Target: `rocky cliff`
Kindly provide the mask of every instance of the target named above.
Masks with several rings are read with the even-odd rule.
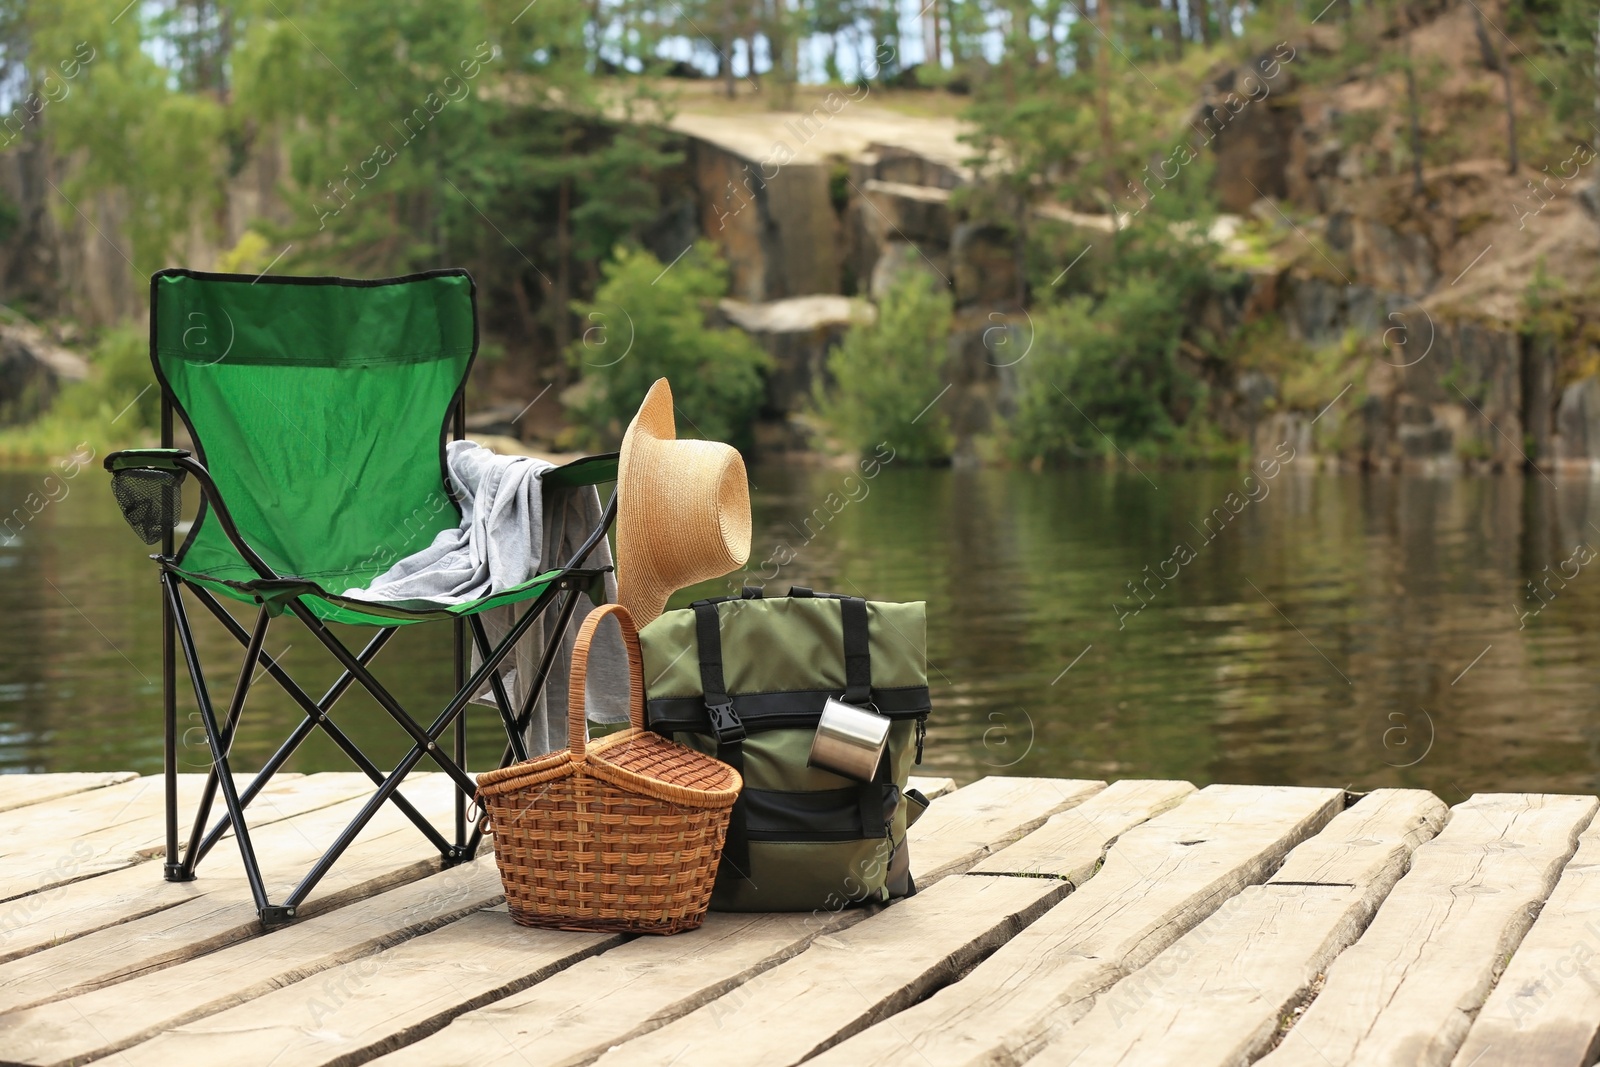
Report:
[[[1480,60],[1469,3],[1437,4],[1391,32],[1417,69],[1438,71],[1414,131],[1407,125],[1404,76],[1382,57],[1349,65],[1338,78],[1303,76],[1343,58],[1339,31],[1317,26],[1244,63],[1214,70],[1197,94],[1192,142],[1214,157],[1217,200],[1226,213],[1213,231],[1247,268],[1248,283],[1219,295],[1203,315],[1222,336],[1262,320],[1278,323],[1283,351],[1271,359],[1210,365],[1211,417],[1230,435],[1266,449],[1287,437],[1331,463],[1385,469],[1437,470],[1539,466],[1600,471],[1600,361],[1583,323],[1552,332],[1539,324],[1530,304],[1540,286],[1571,301],[1588,289],[1600,268],[1600,228],[1588,206],[1595,154],[1585,146],[1550,143],[1508,174],[1502,132],[1490,121],[1503,81]],[[975,455],[1010,403],[1012,359],[1027,349],[1029,323],[1017,252],[1005,234],[963,216],[951,194],[969,180],[952,122],[936,140],[925,122],[848,139],[854,120],[848,105],[832,118],[833,211],[810,208],[811,225],[799,229],[760,200],[738,227],[706,228],[747,280],[773,276],[772,263],[804,263],[817,293],[829,273],[811,265],[836,262],[839,291],[873,298],[899,269],[930,271],[950,287],[959,311],[948,371],[962,454]],[[790,382],[813,375],[835,331],[802,330],[809,341],[768,342]],[[818,205],[827,166],[814,152],[774,176],[770,199],[781,202],[803,180]],[[678,125],[758,174],[763,158],[710,122]],[[1081,230],[1086,245],[1109,232],[1113,220],[1052,205],[1038,210],[1038,221]],[[1442,163],[1413,166],[1414,146],[1454,137]],[[788,415],[805,389],[787,388],[769,398],[769,416]],[[795,292],[751,282],[743,295],[754,302]],[[1512,83],[1525,102],[1540,98],[1519,69]],[[817,307],[818,328],[835,314]],[[802,232],[803,251],[784,238]]]

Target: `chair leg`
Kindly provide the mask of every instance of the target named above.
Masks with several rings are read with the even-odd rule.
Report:
[[[416,746],[424,750],[456,783],[458,787],[471,794],[476,792],[476,783],[447,755],[438,749],[437,735],[430,736],[404,709],[391,693],[358,662],[356,658],[322,622],[296,600],[288,606],[314,635],[335,657],[345,669],[354,673],[362,685],[395,721],[412,736]],[[458,693],[445,713],[438,718],[447,724],[470,699],[470,695]],[[474,690],[483,686],[487,672],[482,669],[470,680]],[[491,666],[497,667],[504,655],[500,655]]]
[[[458,861],[470,858],[470,854],[466,852],[467,836],[466,816],[467,812],[467,796],[458,789],[454,795],[455,836],[454,851]],[[458,618],[452,623],[454,643],[453,649],[455,684],[458,691],[466,682],[466,635],[464,621]],[[466,769],[466,717],[464,713],[455,722],[453,757],[458,765]]]
[[[225,721],[219,721],[208,691],[181,594],[182,579],[170,572],[163,575],[164,614],[172,620],[165,708],[168,731],[168,770],[175,776],[176,750],[175,660],[180,650],[188,668],[213,761],[204,803],[183,863],[174,874],[192,878],[194,866],[232,825],[261,923],[268,929],[294,920],[297,909],[386,802],[394,802],[434,841],[447,865],[466,861],[475,854],[483,831],[467,822],[466,798],[476,792],[476,783],[465,773],[465,713],[473,695],[494,682],[503,717],[515,725],[498,673],[501,663],[561,592],[569,594],[549,642],[558,647],[578,595],[570,581],[555,582],[536,599],[492,650],[485,647],[482,664],[465,679],[468,623],[457,623],[457,692],[426,728],[413,719],[366,667],[395,630],[386,628],[356,656],[297,600],[288,606],[345,669],[321,701],[313,701],[263,648],[269,616],[264,609],[249,634],[206,589],[194,588],[193,592],[247,649]],[[379,787],[292,892],[279,904],[270,903],[244,814],[246,806],[316,726],[326,730]],[[269,673],[302,708],[307,716],[241,794],[234,781],[228,753],[258,664]],[[414,738],[414,746],[386,776],[332,723],[327,710],[357,681]],[[424,757],[433,759],[457,786],[455,843],[449,842],[397,792],[404,779]],[[219,788],[228,814],[205,837],[199,837]],[[547,646],[527,705],[529,709],[546,682],[555,653]],[[175,778],[169,774],[169,840],[177,840]],[[454,758],[441,751],[439,740],[453,726],[455,734]]]
[[[334,722],[327,714],[354,681],[354,676],[346,670],[319,701],[313,701],[270,655],[262,652],[261,665],[301,707],[306,715],[241,794],[241,803],[247,806],[313,730],[320,727],[375,785],[381,785],[385,775]],[[390,799],[440,852],[442,857],[451,855],[454,848],[423,814],[402,795],[395,793]],[[395,633],[395,628],[380,630],[358,656],[358,662],[367,665]],[[230,821],[225,817],[216,822],[199,847],[198,858],[202,860],[227,829]],[[244,644],[249,635],[228,615],[228,622],[238,629],[235,635]]]
[[[454,761],[440,751],[436,740],[464,712],[474,693],[481,690],[554,596],[555,588],[542,595],[513,625],[497,647],[490,653],[437,717],[425,728],[417,724],[377,680],[356,661],[347,648],[298,601],[289,605],[296,614],[394,718],[415,737],[416,743],[330,848],[283,903],[287,909],[298,906],[338,859],[402,780],[425,755],[434,759],[466,791],[476,793],[476,785]],[[474,831],[466,857],[474,852],[481,835]]]
[[[198,654],[176,584],[170,580],[167,584],[168,599],[176,624],[177,636],[190,674],[200,714],[212,755],[213,770],[230,816],[253,899],[265,925],[271,908],[233,778],[226,744],[204,681]],[[251,656],[250,669],[242,674],[243,685],[247,689],[254,660]],[[185,856],[186,873],[193,874],[192,856]],[[235,700],[242,705],[242,694],[236,693]],[[265,627],[258,625],[258,630],[263,636]]]
[[[352,843],[407,775],[423,757],[425,750],[420,746],[413,746],[360,811],[308,873],[284,901],[284,906],[292,912],[310,893]]]
[[[512,626],[492,654],[488,656],[435,719],[433,730],[424,730],[383,685],[359,664],[350,652],[308,608],[296,601],[289,604],[290,609],[347,670],[353,671],[363,686],[397,723],[409,733],[420,748],[469,795],[476,795],[476,782],[452,759],[440,750],[436,740],[442,732],[488,682],[504,659],[561,590],[569,588],[569,583],[564,580],[547,588]]]
[[[230,752],[246,697],[261,655],[270,617],[264,605],[259,611],[255,627],[250,635],[233,696],[221,730],[221,745],[224,753]],[[218,772],[215,764],[207,777],[183,863],[192,874],[210,846],[202,844],[202,832],[210,814],[219,782]],[[259,773],[256,779],[241,797],[239,808],[240,814],[265,782]],[[234,821],[230,810],[229,817],[223,819],[213,839],[221,837],[221,828]]]
[[[425,728],[419,726],[396,704],[392,714],[418,736],[418,740],[325,854],[283,902],[291,914],[339,858],[406,776],[427,754],[446,769],[462,773],[455,763],[439,752],[436,739],[463,714],[473,694],[480,690],[537,617],[537,611],[531,611],[514,624],[499,646],[484,656],[484,661],[435,720]],[[346,661],[347,668],[356,672],[361,682],[381,704],[395,700],[365,669]],[[343,663],[349,658],[349,651],[324,627],[312,628]],[[314,619],[303,607],[294,604],[293,609],[311,624]],[[464,858],[471,857],[482,834],[475,830],[470,842],[472,850]],[[535,606],[549,601],[541,597]]]
[[[164,795],[166,843],[164,874],[167,881],[190,880],[193,876],[179,859],[178,844],[176,653],[175,622],[167,595],[168,584],[177,579],[163,571],[159,578],[163,590],[162,603],[162,650],[164,749]]]
[[[261,653],[261,666],[301,708],[306,716],[247,788],[241,799],[246,805],[266,783],[269,774],[275,773],[313,730],[319,727],[376,786],[382,784],[385,775],[334,722],[328,713],[354,682],[356,676],[347,670],[338,678],[319,701],[314,701],[268,652]],[[402,795],[395,793],[390,799],[440,852],[448,858],[454,848],[423,814]],[[248,644],[248,633],[222,606],[210,592],[202,588],[193,588],[197,597],[242,645]],[[398,630],[392,627],[380,630],[356,658],[364,668],[371,662]],[[200,858],[204,858],[228,824],[225,818],[216,825],[201,845]]]

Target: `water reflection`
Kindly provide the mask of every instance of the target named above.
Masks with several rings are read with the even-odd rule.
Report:
[[[1233,471],[1094,472],[927,471],[889,465],[873,480],[817,468],[756,468],[754,570],[777,592],[791,584],[929,603],[929,673],[936,705],[926,770],[968,779],[988,773],[1431,788],[1451,802],[1480,789],[1594,791],[1597,786],[1595,613],[1600,604],[1600,559],[1584,564],[1580,546],[1600,550],[1600,491],[1589,482],[1516,477],[1452,479],[1311,474],[1294,468],[1248,485]],[[158,608],[153,568],[117,515],[97,471],[0,548],[0,771],[160,767]],[[402,632],[379,659],[379,673],[404,701],[440,704],[451,689],[446,630],[425,625]],[[236,753],[259,761],[300,713],[268,678],[253,690]],[[354,691],[340,707],[341,722],[384,763],[406,748],[377,705]],[[283,622],[267,643],[314,693],[337,675],[321,649]],[[43,475],[0,471],[0,510],[16,507]],[[346,769],[334,746],[314,738],[294,769]],[[232,656],[238,646],[196,611],[206,653]],[[498,752],[493,716],[479,709],[471,733],[478,753]],[[738,577],[679,594],[676,604],[740,584]],[[184,760],[204,766],[204,740],[191,729]]]

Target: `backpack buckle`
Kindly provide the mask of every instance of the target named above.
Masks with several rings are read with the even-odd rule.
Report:
[[[724,702],[712,704],[708,702],[706,706],[710,716],[712,728],[717,737],[719,744],[729,744],[743,740],[747,735],[744,725],[735,710],[732,700],[728,699]]]

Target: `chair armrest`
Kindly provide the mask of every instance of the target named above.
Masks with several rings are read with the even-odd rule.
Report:
[[[200,486],[206,502],[226,535],[244,560],[264,579],[282,578],[251,547],[240,532],[219,490],[206,467],[187,450],[175,448],[122,450],[108,455],[104,462],[105,468],[114,474],[131,470],[155,470],[191,474]]]
[[[615,452],[584,457],[546,471],[541,478],[542,482],[568,487],[577,487],[595,485],[616,481],[619,454]]]
[[[106,470],[114,473],[118,471],[142,468],[146,469],[173,470],[181,469],[179,461],[190,457],[191,453],[187,450],[175,448],[160,448],[158,449],[132,449],[116,451],[106,456],[103,465]]]

